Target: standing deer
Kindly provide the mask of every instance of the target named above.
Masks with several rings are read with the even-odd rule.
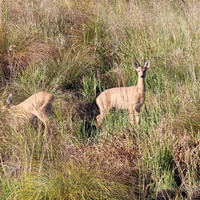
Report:
[[[6,117],[5,117],[8,123],[12,126],[18,128],[20,124],[21,125],[25,124],[26,122],[27,121],[32,120],[35,116],[39,118],[43,123],[45,126],[45,130],[47,130],[47,124],[48,118],[51,112],[51,110],[52,104],[54,100],[54,96],[52,94],[45,92],[41,91],[34,94],[27,99],[21,103],[17,105],[11,105],[13,96],[10,94],[7,100],[7,105],[3,107],[3,111],[6,112]]]
[[[96,98],[96,102],[99,108],[100,112],[100,114],[96,117],[97,121],[97,127],[100,128],[102,123],[103,119],[108,112],[111,108],[124,109],[129,110],[130,123],[133,123],[134,120],[133,115],[134,113],[135,119],[137,124],[139,124],[139,115],[141,106],[144,104],[145,98],[145,80],[146,72],[150,65],[150,61],[148,59],[142,67],[139,62],[135,59],[134,64],[138,74],[138,80],[137,85],[132,86],[128,87],[121,87],[111,88],[104,91]]]

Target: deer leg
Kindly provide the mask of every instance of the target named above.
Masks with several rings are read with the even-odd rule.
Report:
[[[106,110],[104,108],[102,112],[102,110],[100,110],[100,114],[96,117],[97,122],[97,126],[100,130],[101,129],[101,125],[103,121],[103,120],[107,114],[109,110],[110,109]]]
[[[140,121],[139,116],[139,110],[135,110],[134,114],[137,125],[139,125]]]
[[[133,107],[131,107],[133,106],[129,107],[129,114],[130,122],[132,125],[134,121],[133,114]]]
[[[47,116],[43,113],[42,112],[38,112],[38,114],[36,115],[44,125],[45,127],[45,131],[47,128]]]
[[[51,104],[49,108],[49,106],[42,108],[42,110],[40,114],[42,118],[42,120],[45,126],[45,129],[46,131],[49,125],[49,120],[51,113]]]
[[[48,111],[45,106],[43,107],[38,110],[35,109],[34,115],[38,117],[39,120],[43,123],[45,127],[45,132],[47,129],[47,124],[49,115]]]
[[[99,130],[101,127],[102,122],[103,120],[103,116],[101,114],[96,117],[97,122],[97,126]]]
[[[106,102],[106,104],[104,105],[101,100],[97,99],[96,102],[98,107],[100,111],[100,113],[96,118],[97,122],[97,126],[100,130],[101,129],[101,125],[103,121],[103,117],[104,119],[106,115],[110,109],[111,106],[109,105],[111,105],[110,102]]]
[[[100,130],[101,129],[101,125],[103,121],[103,120],[108,112],[108,110],[107,112],[104,108],[103,111],[101,108],[100,113],[96,118],[97,120],[97,126]]]

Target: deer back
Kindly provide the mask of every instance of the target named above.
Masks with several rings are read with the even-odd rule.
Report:
[[[10,123],[16,123],[23,124],[27,121],[32,119],[34,116],[38,116],[41,115],[40,113],[46,114],[46,112],[50,112],[51,106],[54,99],[54,96],[51,94],[46,92],[42,92],[42,91],[34,94],[28,98],[24,101],[17,105],[11,105],[5,110],[6,120]]]
[[[121,87],[111,88],[106,90],[99,95],[98,99],[101,103],[103,107],[113,107],[121,109],[128,109],[130,105],[131,106],[137,103],[139,96],[139,92],[138,94],[136,86],[132,86],[128,87]],[[104,105],[105,104],[107,105]]]

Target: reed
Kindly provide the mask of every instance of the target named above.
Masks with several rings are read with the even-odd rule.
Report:
[[[70,0],[14,1],[3,1],[2,18],[2,24],[0,28],[0,100],[5,102],[9,93],[14,93],[16,105],[38,91],[45,91],[54,94],[55,100],[52,108],[53,114],[51,125],[46,138],[43,129],[38,129],[36,121],[32,124],[27,124],[18,131],[14,130],[5,123],[2,106],[0,109],[0,199],[123,199],[152,199],[169,197],[179,199],[184,198],[191,199],[198,196],[200,167],[199,152],[199,78],[200,74],[199,61],[199,37],[200,33],[199,24],[199,11],[200,5],[198,0],[179,1],[165,0],[155,1],[140,0],[130,1],[119,0],[113,1],[75,1]],[[146,88],[145,103],[141,108],[140,119],[140,127],[130,126],[127,110],[111,110],[108,116],[104,120],[101,131],[96,129],[96,117],[100,114],[95,102],[96,97],[107,88],[125,87],[137,84],[137,74],[132,67],[132,63],[136,58],[142,62],[150,59],[151,66],[145,79]]]

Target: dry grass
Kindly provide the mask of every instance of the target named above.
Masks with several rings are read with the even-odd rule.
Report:
[[[176,199],[193,198],[198,197],[200,160],[199,159],[199,78],[200,73],[199,62],[200,47],[199,42],[199,1],[195,0],[184,1],[180,0],[175,2],[171,0],[151,1],[75,1],[67,0],[51,1],[47,0],[39,1],[5,1],[3,20],[3,25],[0,30],[0,57],[1,99],[5,100],[10,91],[14,92],[14,104],[19,103],[36,91],[43,90],[53,93],[56,99],[53,106],[54,118],[48,135],[43,135],[43,129],[38,126],[27,125],[19,131],[15,131],[4,123],[0,123],[0,198],[5,199],[68,199],[151,199],[164,198],[168,195]],[[128,122],[127,112],[112,112],[105,121],[102,131],[97,130],[95,117],[99,114],[95,102],[95,97],[104,89],[112,87],[134,85],[137,79],[132,64],[134,59],[142,60],[151,59],[151,68],[146,78],[147,93],[146,101],[141,113],[141,127],[131,126]],[[1,121],[4,120],[3,112],[0,112]]]
[[[0,65],[2,66],[2,71],[6,79],[14,79],[28,67],[32,63],[40,65],[51,60],[59,60],[59,54],[55,48],[50,46],[50,45],[43,43],[45,42],[38,41],[34,39],[31,39],[25,42],[27,43],[22,45],[18,50],[16,45],[10,45],[8,49],[7,53],[2,60]]]

